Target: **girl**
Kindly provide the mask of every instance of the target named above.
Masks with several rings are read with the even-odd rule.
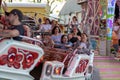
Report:
[[[78,48],[84,49],[83,48],[85,49],[89,49],[89,46],[88,37],[86,33],[82,33],[81,38],[81,42]]]
[[[68,36],[66,35],[62,35],[61,40],[61,44],[60,48],[63,49],[68,49],[72,47],[72,43],[68,41]]]

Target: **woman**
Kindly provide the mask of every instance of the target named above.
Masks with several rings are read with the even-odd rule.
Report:
[[[119,49],[120,47],[120,18],[118,18],[117,21],[117,29],[118,27],[117,33],[118,39]]]
[[[51,23],[49,19],[50,18],[46,18],[45,23],[41,25],[41,32],[51,32],[52,26],[51,27]]]
[[[78,28],[78,20],[76,16],[73,16],[72,18],[71,25],[72,27],[75,26]]]
[[[56,46],[54,47],[57,47],[57,44],[58,46],[61,42],[61,38],[62,34],[60,28],[57,26],[55,26],[52,30],[52,34],[51,38],[54,42]]]
[[[70,34],[72,34],[72,38],[69,40],[73,43],[77,42],[79,36],[81,36],[81,33],[79,29],[75,26],[74,25],[72,33]]]
[[[112,37],[113,41],[113,47],[114,47],[116,52],[120,51],[119,50],[120,44],[120,19],[118,18],[115,22],[113,28],[112,34],[114,35]]]
[[[57,22],[58,21],[52,20],[51,23],[52,29],[56,26],[58,25]]]
[[[115,51],[114,55],[115,53],[115,56],[118,55],[119,48],[118,39],[117,32],[113,30],[112,33],[112,47],[113,47]]]
[[[117,19],[114,24],[113,26],[113,30],[117,32],[118,34],[119,28],[120,25],[119,24],[119,19]]]

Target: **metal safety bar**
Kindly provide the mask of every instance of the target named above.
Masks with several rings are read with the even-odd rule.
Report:
[[[36,46],[37,41],[38,42],[42,45],[44,46],[43,42],[39,40],[32,38],[25,36],[20,35],[19,37],[23,38],[24,39],[30,40],[36,42],[34,43]]]

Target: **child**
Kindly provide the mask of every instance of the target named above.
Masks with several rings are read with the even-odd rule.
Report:
[[[72,43],[68,41],[68,36],[66,35],[62,35],[61,40],[60,48],[63,49],[68,49],[72,47]]]
[[[83,49],[81,48],[89,49],[88,37],[86,33],[82,33],[81,38],[81,42],[79,46],[79,48],[80,48]]]
[[[89,55],[90,53],[90,46],[88,41],[88,37],[86,33],[82,33],[81,37],[81,41],[79,45],[78,49],[80,49],[79,53],[82,54],[84,53]]]

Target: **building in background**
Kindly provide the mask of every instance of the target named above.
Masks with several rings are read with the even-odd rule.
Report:
[[[41,4],[46,4],[45,9],[46,10],[45,13],[44,13],[44,11],[41,11],[41,13],[44,13],[46,16],[53,19],[53,18],[59,18],[58,15],[66,1],[66,0],[2,0],[2,1],[8,2],[13,4],[13,3],[19,3],[23,5],[26,4],[26,5],[30,3],[30,4],[33,4],[33,5],[39,5],[37,8],[40,7],[41,8]],[[31,5],[29,6],[29,5],[27,7],[29,6],[30,7]],[[35,10],[35,11],[37,11]],[[27,4],[26,3],[27,3]],[[11,7],[11,6],[10,7]],[[13,7],[13,6],[12,6]],[[35,8],[36,8],[36,7]],[[43,8],[43,7],[42,8]]]
[[[39,18],[43,19],[43,17],[45,17],[47,12],[46,9],[46,4],[36,3],[7,3],[8,9],[8,11],[12,11],[11,10],[16,8],[17,9],[21,10],[24,14],[25,15],[30,16],[28,17],[34,18],[36,14],[36,18],[38,19]]]
[[[59,14],[60,18],[64,20],[64,24],[68,24],[69,22],[69,20],[70,22],[73,16],[77,16],[78,17],[78,21],[81,22],[81,10],[82,10],[81,6],[77,4],[77,0],[67,0],[67,1],[63,7]]]

